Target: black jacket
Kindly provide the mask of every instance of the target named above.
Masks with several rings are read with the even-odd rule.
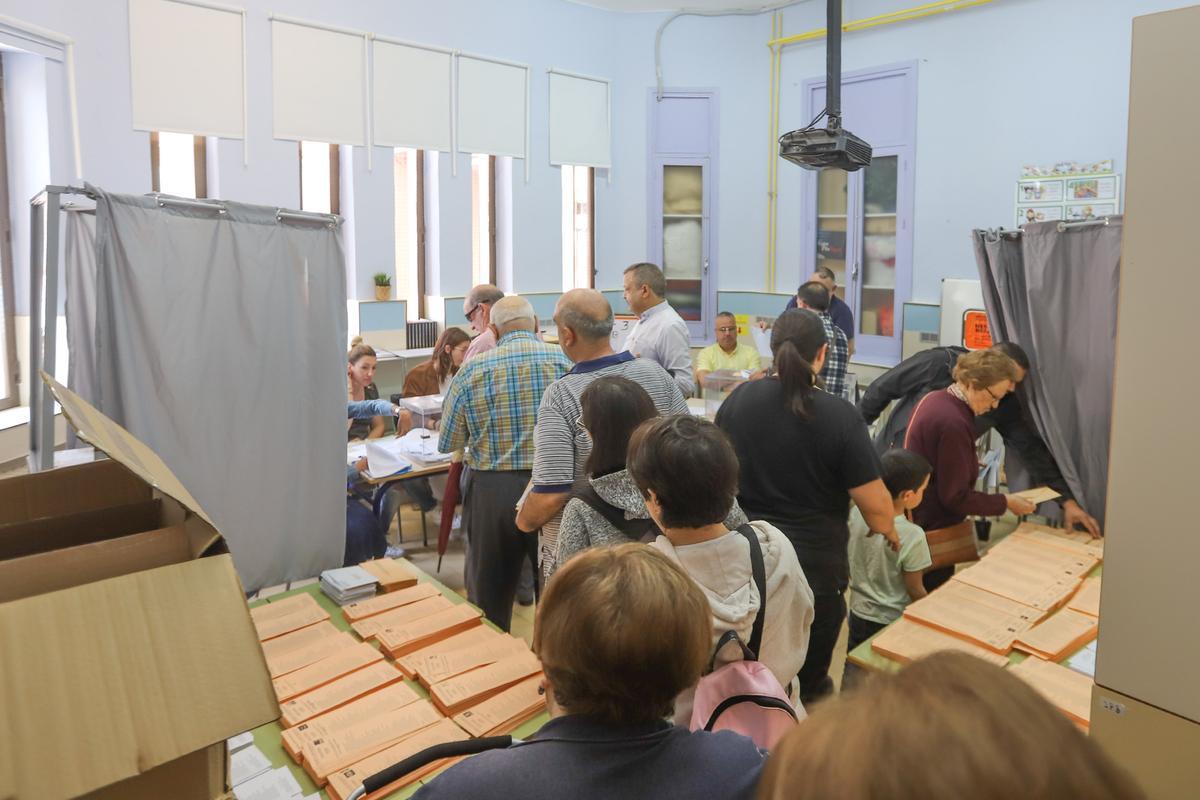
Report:
[[[958,357],[968,351],[960,347],[940,347],[918,352],[871,382],[858,404],[858,409],[868,425],[874,422],[892,401],[897,402],[888,419],[875,436],[876,449],[881,453],[895,447],[902,447],[910,418],[917,403],[925,394],[948,387],[953,382],[952,373]],[[1046,485],[1061,493],[1063,501],[1074,498],[1053,456],[1042,439],[1024,405],[1022,389],[1005,396],[995,410],[976,417],[977,433],[981,435],[994,428],[1000,433],[1007,447],[1012,448],[1030,472],[1036,485]]]

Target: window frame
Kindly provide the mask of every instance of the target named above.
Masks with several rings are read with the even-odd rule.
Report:
[[[396,283],[400,290],[398,298],[405,301],[407,318],[412,321],[426,319],[427,299],[426,253],[425,192],[425,150],[417,148],[393,147],[393,165],[401,152],[413,153],[411,161],[405,158],[404,188],[407,192],[408,172],[413,171],[414,192],[410,212],[413,216],[413,245],[415,252],[415,262],[407,265],[405,279],[401,282],[399,267],[400,257],[399,232],[402,221],[397,210],[399,203],[400,179],[393,166],[393,191],[396,202],[393,233],[396,237]],[[415,297],[410,297],[408,292],[409,270],[413,271],[415,280]]]
[[[334,215],[340,215],[340,150],[338,144],[328,144],[329,150],[330,213]],[[299,204],[301,210],[304,206],[303,177],[304,168],[303,141],[297,141],[297,148],[299,163],[298,177],[299,183]]]
[[[481,276],[473,260],[472,265],[472,281],[476,283],[485,282],[492,285],[497,285],[496,186],[496,155],[486,155],[487,161],[488,193],[487,201],[488,219],[488,241],[486,246],[489,259],[487,275]],[[475,171],[475,158],[486,154],[471,154],[472,193],[471,214],[471,227],[473,240],[472,249],[472,260],[476,257],[474,239],[479,233],[476,229],[477,222],[474,169]],[[479,280],[485,276],[487,281]],[[484,245],[480,243],[480,250]]]
[[[202,135],[193,135],[193,158],[195,183],[196,189],[195,196],[198,200],[208,198],[207,163],[207,137]],[[150,136],[150,151],[152,192],[157,193],[161,191],[159,131],[151,131]]]
[[[564,291],[575,288],[595,288],[596,273],[595,244],[595,168],[591,166],[562,164],[560,170],[572,170],[571,184],[572,188],[571,204],[572,212],[572,237],[569,243],[566,241],[562,242],[564,261],[563,267],[564,273]],[[588,181],[587,199],[588,205],[588,265],[586,285],[578,285],[578,266],[574,263],[575,253],[575,238],[574,207],[576,194],[575,183],[575,171],[579,169],[585,169]],[[571,253],[570,286],[567,285],[566,275],[567,271],[566,256],[568,245]],[[562,203],[566,203],[565,196]]]
[[[6,392],[0,399],[0,410],[17,406],[20,402],[19,383],[20,364],[17,355],[15,335],[15,310],[12,237],[11,233],[10,198],[8,187],[7,130],[7,117],[4,84],[3,66],[0,62],[0,293],[3,297],[2,319],[4,342],[4,365],[3,374],[0,378],[0,387]]]

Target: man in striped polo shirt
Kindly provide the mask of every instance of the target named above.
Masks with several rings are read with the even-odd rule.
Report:
[[[656,362],[635,356],[627,351],[616,353],[610,344],[614,313],[605,297],[595,289],[576,289],[565,293],[556,306],[554,317],[561,347],[575,366],[546,390],[538,409],[535,429],[532,487],[517,517],[517,528],[532,533],[542,528],[541,559],[545,565],[553,560],[558,520],[575,481],[584,475],[584,465],[591,449],[591,440],[578,424],[581,412],[581,394],[591,382],[602,376],[617,375],[635,382],[647,391],[661,415],[686,414],[689,409],[675,379]]]
[[[470,445],[464,460],[471,469],[464,490],[464,525],[469,539],[467,573],[471,598],[498,627],[508,632],[522,561],[535,558],[537,545],[515,527],[513,510],[530,479],[534,453],[533,443],[536,408],[546,389],[571,366],[567,359],[557,347],[539,342],[534,335],[535,315],[527,299],[511,295],[495,302],[490,311],[490,324],[498,346],[464,363],[445,396],[439,450],[447,453]]]

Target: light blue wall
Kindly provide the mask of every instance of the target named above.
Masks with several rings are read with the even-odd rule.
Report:
[[[915,59],[919,61],[913,299],[937,300],[940,278],[975,274],[968,233],[974,227],[1012,224],[1014,182],[1023,163],[1112,158],[1124,170],[1130,25],[1133,16],[1185,5],[1177,0],[1125,0],[1101,5],[1087,0],[1003,0],[987,6],[849,34],[844,38],[844,69],[851,70]],[[597,287],[616,289],[624,266],[646,257],[646,91],[654,85],[653,43],[662,14],[615,14],[559,0],[421,2],[417,0],[361,0],[352,4],[312,0],[238,0],[247,9],[250,163],[243,166],[241,141],[220,141],[216,158],[222,196],[230,199],[290,207],[299,203],[296,144],[271,139],[270,12],[530,63],[532,70],[532,176],[526,184],[523,161],[513,163],[514,290],[525,293],[560,291],[559,171],[547,163],[546,68],[553,67],[613,78],[613,172],[596,174],[596,239]],[[765,288],[765,242],[768,148],[769,14],[753,17],[679,18],[663,38],[663,70],[667,87],[713,87],[720,95],[717,285],[724,292],[762,292]],[[125,0],[4,0],[3,14],[71,36],[75,39],[82,148],[86,179],[111,191],[141,193],[150,190],[148,134],[131,129],[127,6]],[[353,149],[355,291],[362,300],[372,297],[370,275],[393,262],[391,151],[376,147],[371,170],[362,148]],[[439,158],[441,295],[463,295],[470,284],[469,157],[461,154],[456,178],[444,153]],[[777,290],[790,291],[812,265],[800,251],[800,169],[780,163]],[[804,124],[800,84],[824,71],[823,41],[789,47],[783,57],[782,132]],[[56,181],[74,179],[65,138],[65,86],[59,66],[48,69],[52,177]],[[786,34],[822,27],[823,4],[814,1],[785,10]],[[901,0],[859,0],[847,3],[847,20],[901,7]]]

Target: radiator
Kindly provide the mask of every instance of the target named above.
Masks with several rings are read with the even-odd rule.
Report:
[[[437,322],[432,320],[420,320],[407,323],[406,332],[406,345],[407,349],[431,348],[435,345],[439,334]]]

